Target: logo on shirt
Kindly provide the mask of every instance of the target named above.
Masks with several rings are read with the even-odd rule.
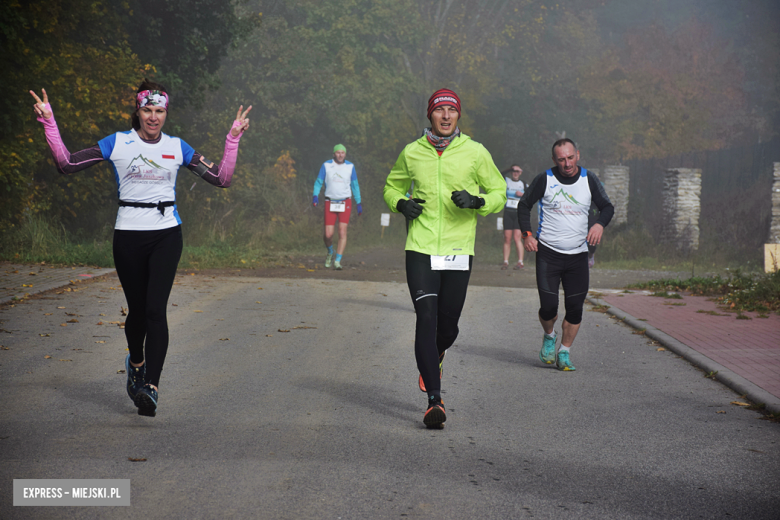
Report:
[[[169,159],[174,160],[176,156],[168,154],[163,154],[162,157],[164,159]]]
[[[126,171],[124,178],[133,181],[141,180],[146,181],[156,181],[171,180],[171,171],[159,165],[153,161],[144,157],[141,153],[138,156],[131,160]]]

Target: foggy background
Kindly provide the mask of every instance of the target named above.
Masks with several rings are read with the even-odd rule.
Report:
[[[401,217],[396,215],[380,240],[379,213],[388,212],[381,195],[385,177],[404,145],[422,135],[427,98],[439,87],[453,88],[462,100],[461,130],[487,147],[500,171],[519,163],[526,183],[551,165],[550,146],[563,134],[579,143],[583,167],[599,169],[618,163],[631,167],[629,224],[609,227],[599,254],[604,261],[645,261],[665,265],[692,260],[709,265],[754,265],[762,261],[771,215],[772,162],[780,160],[780,3],[774,0],[518,1],[309,0],[224,2],[216,0],[56,0],[49,2],[9,2],[0,7],[4,66],[9,76],[0,114],[2,212],[0,254],[7,260],[22,252],[68,246],[95,250],[89,261],[110,263],[110,240],[117,206],[114,176],[106,164],[68,177],[56,174],[27,90],[46,88],[65,143],[71,152],[86,148],[112,132],[129,129],[135,89],[144,76],[165,84],[172,103],[164,132],[180,137],[212,161],[221,159],[225,136],[240,104],[253,106],[250,128],[241,140],[237,170],[230,190],[216,190],[182,168],[176,195],[187,246],[182,261],[191,265],[253,265],[282,252],[321,252],[322,209],[311,209],[311,191],[321,163],[331,158],[333,145],[343,142],[357,170],[365,215],[351,219],[349,248],[401,245],[405,236]],[[703,168],[700,251],[679,251],[659,245],[663,172],[666,167]],[[500,255],[494,216],[480,219],[477,255]]]

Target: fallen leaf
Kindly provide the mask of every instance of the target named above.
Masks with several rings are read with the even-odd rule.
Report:
[[[47,355],[43,357],[46,359],[51,359],[52,356],[51,355]]]
[[[124,374],[125,372],[125,370],[123,369],[119,370],[117,370],[117,373],[120,374]]]
[[[263,290],[263,288],[261,287],[256,288],[259,290]]]
[[[44,313],[45,316],[50,316],[53,314],[51,313]]]
[[[195,310],[193,312],[197,313],[201,313],[204,311],[200,310]]]
[[[313,269],[307,269],[307,272],[315,272],[315,270]]]
[[[270,334],[266,334],[266,337],[272,337],[274,336]]]
[[[101,321],[96,324],[98,325],[103,325],[103,322]]]
[[[74,313],[64,313],[68,316],[78,316],[78,314]]]
[[[67,323],[64,323],[60,324],[60,326],[65,327],[67,327]]]
[[[172,306],[178,306],[178,304],[173,303]]]
[[[105,314],[104,313],[100,313],[99,316],[105,316]]]
[[[257,301],[256,302],[257,304],[261,304],[263,302]]]
[[[127,316],[127,308],[121,307],[120,305],[120,310],[121,316]]]
[[[739,406],[750,406],[750,404],[748,403],[736,401],[734,401],[729,404],[731,404]]]
[[[61,307],[57,307],[57,309],[63,309],[67,308],[63,306]]]
[[[128,457],[128,460],[132,462],[143,462],[148,460],[145,458],[136,458]]]
[[[296,326],[291,329],[315,329],[318,327],[304,326]]]
[[[291,331],[287,329],[286,329],[278,329],[278,332],[281,332],[286,333]]]
[[[52,336],[48,333],[44,334],[39,334],[40,337],[48,337]]]
[[[74,318],[72,319],[67,321],[67,323],[78,323],[80,322],[76,319]]]
[[[5,350],[10,350],[10,348],[9,347],[1,346],[0,345],[0,349]]]
[[[718,411],[716,413],[720,414],[724,414],[727,412],[723,411]]]
[[[95,343],[102,344],[106,343],[106,341],[102,340],[97,340],[99,341],[95,341]]]
[[[58,361],[65,362],[70,362],[73,360],[67,359],[61,359]]]
[[[107,323],[110,324],[117,324],[117,325],[121,323],[122,322],[116,321],[111,321]]]
[[[34,276],[38,274],[34,272],[30,272],[29,275]]]
[[[667,350],[663,347],[659,347],[655,350],[660,351],[664,351]]]
[[[220,338],[219,341],[229,341],[229,338]]]

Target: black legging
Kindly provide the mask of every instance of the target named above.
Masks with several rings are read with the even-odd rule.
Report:
[[[432,271],[430,256],[414,251],[406,251],[406,268],[408,285],[416,313],[415,353],[418,369],[423,378],[428,395],[440,395],[441,387],[439,372],[439,356],[453,344],[458,335],[458,322],[465,300],[474,257],[469,258],[469,271]]]
[[[536,255],[536,276],[540,302],[539,317],[545,321],[552,320],[558,313],[559,299],[559,288],[562,283],[565,297],[565,320],[574,326],[582,322],[583,305],[587,295],[589,284],[588,253],[566,254],[560,253],[544,246],[540,241]]]
[[[146,359],[146,383],[158,386],[163,364],[167,353],[169,338],[166,312],[168,300],[183,247],[181,225],[172,228],[151,231],[115,230],[113,245],[114,262],[128,305],[128,313],[125,326],[125,333],[132,362],[138,364]]]

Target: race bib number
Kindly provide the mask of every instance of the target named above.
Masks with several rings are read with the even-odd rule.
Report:
[[[506,207],[509,208],[517,209],[519,201],[519,199],[507,199]]]
[[[450,270],[469,271],[469,255],[457,255],[437,256],[431,255],[431,270]]]
[[[331,202],[330,207],[330,211],[333,212],[339,213],[340,212],[345,212],[346,208],[346,203],[344,202]]]

